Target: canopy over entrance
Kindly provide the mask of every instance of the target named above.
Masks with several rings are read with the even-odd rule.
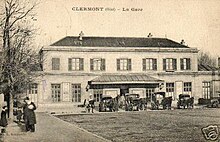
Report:
[[[100,84],[145,84],[149,83],[147,84],[154,83],[161,83],[165,81],[149,76],[150,75],[140,74],[127,74],[125,75],[102,75],[88,82],[90,83],[87,83],[91,85]]]

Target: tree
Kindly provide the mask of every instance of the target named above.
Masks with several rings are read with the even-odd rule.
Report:
[[[32,13],[37,4],[30,1],[24,0],[4,0],[4,6],[3,10],[1,14],[1,20],[0,22],[2,38],[3,42],[2,47],[2,59],[1,78],[0,83],[5,86],[4,92],[8,99],[9,114],[9,118],[12,118],[13,114],[13,102],[14,98],[18,92],[21,92],[26,89],[29,83],[33,81],[32,75],[32,71],[36,70],[38,69],[37,65],[39,65],[38,59],[38,55],[35,51],[31,49],[32,42],[31,42],[34,35],[34,31],[31,27],[30,23],[30,19],[34,16]]]
[[[216,67],[216,63],[217,57],[216,58],[211,56],[208,52],[200,51],[198,57],[198,63],[201,65],[208,65],[212,67]]]

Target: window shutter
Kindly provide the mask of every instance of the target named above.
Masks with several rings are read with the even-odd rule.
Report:
[[[72,59],[70,57],[68,60],[68,70],[71,71],[72,69]]]
[[[55,58],[52,58],[52,70],[55,70]]]
[[[60,70],[60,58],[57,58],[57,63],[56,64],[57,70]]]
[[[52,58],[52,70],[60,70],[60,58]]]
[[[127,61],[128,65],[128,69],[130,72],[132,68],[131,65],[131,59],[128,59],[128,63]]]
[[[153,59],[153,70],[157,70],[157,59]]]
[[[163,59],[163,70],[166,70],[166,59]]]
[[[93,71],[94,70],[93,65],[93,61],[95,60],[91,59],[90,60],[90,70]]]
[[[190,58],[187,58],[186,63],[186,68],[187,70],[191,70],[191,62]]]
[[[117,69],[119,72],[120,68],[120,59],[117,59]]]
[[[183,59],[180,59],[181,70],[184,70],[184,63]]]
[[[146,71],[146,59],[142,59],[143,71]]]
[[[178,60],[174,59],[172,60],[173,62],[173,69],[176,70],[177,70],[177,62],[176,61]]]
[[[84,62],[83,58],[81,58],[79,59],[80,67],[79,69],[81,70],[84,70]]]
[[[101,59],[101,70],[104,71],[105,71],[105,59]]]

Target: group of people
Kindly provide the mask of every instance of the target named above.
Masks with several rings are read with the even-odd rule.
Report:
[[[26,131],[35,132],[36,117],[35,115],[36,105],[32,102],[30,101],[28,97],[27,96],[24,100],[25,104],[24,103],[23,107],[19,106],[16,112],[17,112],[16,115],[19,125],[20,124],[22,117],[22,115],[24,120]],[[6,128],[8,124],[7,117],[7,106],[3,106],[2,109],[0,121],[0,126],[2,127],[1,132],[1,133],[5,133],[6,130],[4,129]]]

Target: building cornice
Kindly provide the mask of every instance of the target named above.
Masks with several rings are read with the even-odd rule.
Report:
[[[42,48],[42,51],[55,51],[72,52],[173,52],[190,53],[198,53],[199,50],[196,48],[187,48],[171,47],[167,48],[169,47],[74,47],[56,46],[50,46]]]
[[[218,71],[213,72],[211,71],[206,71],[190,72],[179,72],[175,71],[177,72],[160,72],[140,73],[142,72],[138,73],[129,73],[130,74],[132,75],[133,74],[143,74],[147,75],[145,74],[152,76],[150,75],[154,76],[157,75],[159,76],[172,75],[170,76],[175,75],[196,75],[194,76],[201,75],[219,75]],[[61,72],[63,73],[59,72],[41,72],[41,75],[56,75],[73,76],[92,76],[109,75],[123,75],[128,74],[128,73],[91,73],[77,72]]]

